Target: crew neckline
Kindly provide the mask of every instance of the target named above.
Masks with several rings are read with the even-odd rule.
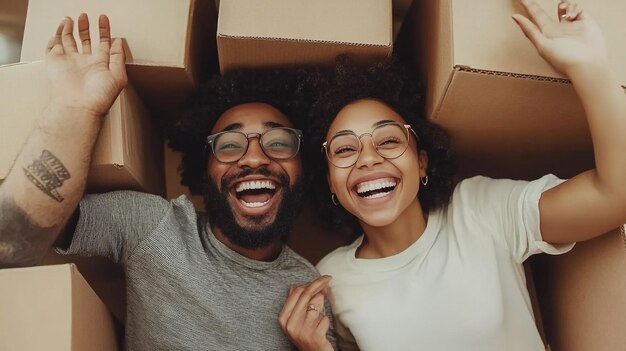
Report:
[[[398,269],[406,265],[418,256],[428,251],[434,242],[440,230],[441,220],[442,213],[440,209],[429,213],[427,223],[423,233],[417,240],[404,250],[397,254],[386,257],[373,259],[361,258],[356,258],[356,251],[362,243],[364,238],[364,233],[350,245],[345,255],[349,265],[357,269],[362,269],[370,271],[386,271]]]
[[[281,251],[277,258],[272,261],[263,261],[251,259],[240,254],[227,246],[216,238],[210,227],[209,221],[205,219],[203,228],[210,245],[214,248],[216,252],[225,258],[238,264],[254,270],[266,270],[274,268],[278,266],[283,262],[284,262],[288,254],[286,249],[286,245],[282,245]]]

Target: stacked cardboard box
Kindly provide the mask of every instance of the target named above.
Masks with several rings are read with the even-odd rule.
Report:
[[[338,54],[348,54],[361,61],[370,62],[390,56],[392,49],[392,0],[319,0],[315,1],[301,0],[274,0],[270,1],[244,0],[229,0],[220,3],[217,33],[219,63],[222,72],[244,67],[257,67],[315,65],[331,65]]]
[[[461,168],[467,175],[480,174],[493,176],[532,179],[551,172],[563,177],[568,177],[593,167],[593,156],[590,136],[582,107],[571,84],[542,59],[511,18],[513,13],[524,13],[518,1],[487,0],[470,2],[459,0],[416,0],[407,21],[413,28],[410,40],[419,70],[428,88],[426,99],[427,117],[450,132],[453,137],[454,149],[460,158]],[[614,1],[609,4],[580,0],[581,6],[599,22],[605,34],[614,70],[622,84],[626,84],[626,48],[623,43],[626,32],[622,17],[626,10],[626,2]],[[556,18],[556,0],[539,0],[540,4]]]
[[[0,350],[76,350],[113,351],[118,349],[112,320],[109,312],[80,274],[73,264],[40,267],[7,269],[0,270],[0,333]]]
[[[593,240],[577,244],[573,251],[565,255],[557,257],[544,256],[534,265],[538,274],[537,284],[542,308],[548,341],[554,351],[622,350],[626,342],[626,335],[623,331],[623,327],[626,322],[626,254],[626,236],[623,231],[616,230]]]
[[[130,189],[159,194],[163,193],[163,171],[161,142],[141,102],[129,84],[116,100],[105,119],[94,152],[88,180],[88,189],[95,192],[122,189]],[[6,177],[30,133],[46,106],[50,97],[50,87],[47,80],[43,61],[0,67],[0,103],[3,107],[0,111],[0,181]]]
[[[61,19],[68,15],[75,19],[83,12],[88,14],[91,22],[95,24],[100,14],[106,14],[110,19],[113,37],[124,37],[127,44],[127,67],[129,78],[146,104],[154,111],[171,108],[186,98],[200,82],[208,77],[210,67],[216,65],[215,44],[215,36],[216,16],[214,3],[210,0],[143,0],[127,1],[121,0],[99,1],[65,0],[56,1],[38,0],[29,0],[21,57],[21,62],[29,62],[43,59],[45,46]],[[98,25],[92,25],[90,34],[93,41],[98,37]]]

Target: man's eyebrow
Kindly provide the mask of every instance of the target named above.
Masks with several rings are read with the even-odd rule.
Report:
[[[222,132],[226,131],[239,130],[243,128],[243,125],[240,123],[233,123],[229,125],[228,125],[220,131]]]
[[[264,127],[268,128],[268,129],[272,128],[283,127],[285,126],[281,124],[280,123],[268,121],[263,123]]]

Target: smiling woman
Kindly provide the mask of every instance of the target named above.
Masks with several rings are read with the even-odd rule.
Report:
[[[624,135],[626,131],[626,97],[609,68],[606,50],[597,24],[575,4],[564,0],[559,4],[555,16],[549,16],[534,0],[521,0],[531,19],[515,14],[514,20],[547,61],[570,78],[586,111],[594,144],[597,167],[566,181],[549,174],[531,182],[481,177],[466,178],[454,186],[445,134],[420,117],[421,106],[415,78],[391,61],[361,69],[345,60],[339,62],[330,88],[313,108],[312,142],[325,150],[317,158],[318,180],[315,186],[321,202],[342,211],[363,234],[350,245],[338,248],[320,261],[317,267],[324,276],[311,282],[305,290],[319,293],[324,286],[328,288],[341,350],[495,350],[524,351],[545,349],[535,324],[522,263],[533,254],[561,254],[571,250],[574,242],[595,237],[626,221],[626,163]],[[296,290],[289,293],[280,321],[288,321],[304,313],[309,319],[316,314],[293,305],[305,306],[309,297]],[[317,341],[315,323],[287,323],[286,329],[292,338],[305,344]]]
[[[439,208],[448,202],[455,184],[454,180],[455,164],[449,148],[449,138],[443,130],[422,117],[422,96],[419,81],[410,70],[397,61],[391,60],[363,69],[346,57],[340,57],[337,62],[334,78],[334,83],[311,109],[309,127],[306,132],[311,150],[319,150],[320,146],[324,147],[324,153],[312,153],[314,166],[310,170],[315,173],[314,179],[327,179],[329,164],[341,167],[352,166],[358,157],[361,149],[371,145],[383,158],[390,142],[387,138],[407,140],[402,155],[412,149],[408,146],[417,144],[420,150],[427,154],[428,169],[426,174],[429,184],[418,192],[421,206],[426,210]],[[316,201],[321,218],[325,219],[324,223],[336,227],[346,226],[352,228],[355,234],[361,233],[361,227],[356,217],[352,215],[341,206],[336,206],[330,201],[332,194],[329,187],[320,184],[312,194]],[[356,109],[357,119],[365,118],[360,111],[367,111],[371,107],[375,108],[381,118],[373,120],[359,132],[341,128],[334,129],[335,133],[331,134],[329,129],[341,112],[347,114]],[[345,142],[350,142],[352,152],[350,157],[346,157]],[[333,156],[338,150],[333,146],[339,141],[343,141],[344,145],[337,155]],[[380,138],[379,143],[386,142],[387,146],[381,145],[377,147],[376,138]],[[398,132],[390,135],[384,131]],[[376,128],[381,123],[383,128]]]

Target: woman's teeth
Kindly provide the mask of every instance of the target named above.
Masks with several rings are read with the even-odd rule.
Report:
[[[373,199],[383,197],[385,196],[395,189],[397,182],[394,180],[378,180],[376,181],[364,182],[357,185],[357,194],[362,197],[369,199]]]

